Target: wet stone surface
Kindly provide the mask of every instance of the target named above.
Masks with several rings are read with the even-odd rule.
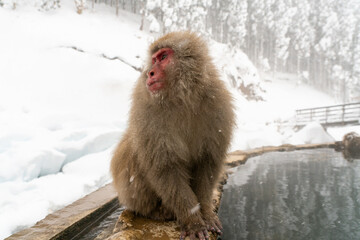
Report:
[[[316,150],[306,150],[291,152],[273,152],[249,159],[246,164],[233,169],[233,174],[229,175],[228,183],[224,187],[224,191],[219,212],[219,216],[224,226],[223,240],[253,239],[360,239],[360,159],[352,162],[347,161],[343,158],[342,154],[331,149],[318,149]]]
[[[85,240],[94,240],[105,239],[112,235],[115,225],[121,213],[123,212],[124,208],[120,207],[113,212],[102,221],[85,235],[80,239]]]

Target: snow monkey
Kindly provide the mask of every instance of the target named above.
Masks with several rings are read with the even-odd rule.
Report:
[[[138,215],[160,220],[167,220],[176,219],[181,227],[180,239],[184,239],[188,236],[192,239],[209,239],[208,231],[221,234],[222,226],[214,210],[212,195],[222,168],[231,137],[234,124],[234,115],[231,95],[227,90],[210,58],[205,41],[197,34],[185,31],[169,33],[152,43],[149,48],[149,57],[145,68],[138,80],[133,91],[131,109],[129,114],[128,127],[114,153],[111,164],[113,183],[118,193],[119,202]]]

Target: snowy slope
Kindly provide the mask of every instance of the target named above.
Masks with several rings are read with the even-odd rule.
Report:
[[[13,11],[0,8],[0,150],[0,240],[19,229],[33,224],[51,212],[70,203],[110,181],[109,166],[111,151],[126,126],[127,114],[129,106],[132,86],[139,74],[132,67],[117,60],[108,60],[98,55],[103,53],[109,56],[123,56],[126,61],[135,66],[140,67],[142,63],[141,57],[146,51],[149,36],[139,33],[131,15],[120,19],[108,13],[106,7],[100,13],[88,13],[83,16],[76,15],[71,7],[65,7],[58,11],[43,13],[26,8]],[[88,53],[79,52],[67,47],[73,46],[83,49]]]
[[[64,2],[62,8],[52,12],[39,12],[30,7],[21,7],[15,11],[0,8],[0,227],[0,240],[25,227],[30,226],[50,213],[72,202],[111,181],[109,174],[109,163],[113,149],[126,126],[132,87],[139,74],[132,66],[139,68],[143,62],[148,44],[154,37],[138,30],[140,17],[124,12],[118,17],[106,6],[97,6],[96,11],[87,11],[82,15],[77,15],[71,2]],[[231,89],[234,96],[237,110],[238,124],[231,150],[246,149],[266,145],[277,145],[285,143],[295,134],[290,130],[280,134],[274,121],[283,120],[292,116],[296,108],[330,104],[334,103],[333,99],[306,86],[297,85],[285,80],[272,80],[263,84],[265,102],[249,102],[235,89]],[[247,82],[256,82],[258,75],[246,56],[238,55],[237,60],[221,58],[215,60],[228,86],[232,87],[231,80],[226,78],[227,74],[236,70],[238,64],[245,66],[238,75],[246,78]],[[224,45],[211,43],[213,56],[221,54],[227,55]],[[118,56],[124,61],[104,59],[101,54],[111,57]],[[341,134],[341,130],[335,130],[338,138]],[[295,141],[306,141],[301,137],[297,137]]]

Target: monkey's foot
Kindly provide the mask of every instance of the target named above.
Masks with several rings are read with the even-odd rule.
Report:
[[[209,238],[209,234],[206,228],[206,226],[203,220],[198,215],[197,217],[193,216],[193,218],[188,223],[184,224],[181,228],[180,240],[184,240],[188,235],[190,239],[191,240],[197,240],[195,239],[204,240],[208,240]]]
[[[200,240],[206,240],[210,239],[208,231],[205,228],[204,230],[192,231],[190,231],[182,230],[180,236],[180,240],[184,240],[188,235],[190,238],[190,240],[196,240],[198,238]]]
[[[205,220],[205,223],[208,231],[210,231],[214,233],[216,233],[220,235],[222,234],[222,225],[220,221],[216,215],[213,215],[211,219],[207,220]]]

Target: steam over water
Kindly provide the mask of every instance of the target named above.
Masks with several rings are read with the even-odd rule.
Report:
[[[224,227],[223,240],[250,239],[314,239],[318,240],[325,239],[343,240],[360,239],[360,160],[349,162],[344,159],[341,154],[331,149],[322,149],[291,152],[282,152],[270,153],[257,157],[249,159],[247,163],[234,169],[234,173],[230,176],[226,185],[221,203],[219,215]]]

